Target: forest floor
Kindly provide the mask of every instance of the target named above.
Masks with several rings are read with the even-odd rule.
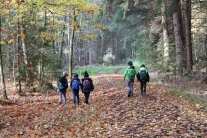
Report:
[[[90,105],[83,105],[84,97],[80,91],[80,105],[74,105],[72,101],[72,96],[71,91],[68,91],[67,96],[67,104],[63,106],[58,104],[58,94],[55,90],[47,93],[29,93],[24,97],[18,97],[13,94],[9,96],[10,100],[8,101],[0,101],[0,137],[8,137],[10,136],[25,137],[97,137],[101,138],[106,137],[176,137],[184,136],[185,137],[207,137],[207,116],[206,112],[202,106],[191,102],[187,99],[182,97],[178,97],[168,91],[167,87],[155,84],[147,84],[147,97],[141,97],[139,91],[139,84],[136,80],[134,88],[134,96],[129,98],[128,99],[123,79],[123,75],[115,74],[108,74],[104,75],[98,75],[93,77],[95,89],[91,94],[89,99]]]

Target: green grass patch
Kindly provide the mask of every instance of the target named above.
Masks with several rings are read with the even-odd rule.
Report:
[[[204,106],[205,107],[207,107],[207,96],[205,95],[201,95],[190,93],[186,91],[182,88],[174,88],[169,90],[170,93],[174,93],[177,97],[184,97],[188,99],[189,101],[197,103]]]
[[[97,74],[101,74],[114,73],[119,73],[124,74],[125,71],[128,66],[126,62],[126,65],[122,64],[122,65],[111,66],[101,65],[96,65],[84,66],[80,67],[82,66],[76,66],[74,70],[73,69],[73,73],[77,73],[77,74],[81,75],[82,78],[84,72],[87,71],[91,77],[92,76],[93,76]],[[136,69],[138,70],[140,67],[141,63],[137,62],[133,62]]]
[[[92,76],[97,74],[101,74],[114,73],[123,73],[125,70],[127,66],[125,65],[109,66],[94,65],[90,66],[76,67],[73,71],[73,73],[78,73],[80,75],[84,74],[82,73],[86,71],[87,71],[91,77]]]

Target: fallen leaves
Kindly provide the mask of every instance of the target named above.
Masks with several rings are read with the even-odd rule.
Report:
[[[128,99],[124,81],[123,81],[121,75],[105,75],[101,76],[96,76],[94,79],[99,81],[94,81],[96,88],[91,94],[89,101],[90,105],[86,106],[82,104],[84,99],[83,95],[81,93],[81,106],[73,105],[71,92],[67,93],[68,100],[66,106],[57,105],[58,95],[55,91],[47,97],[43,94],[35,94],[31,97],[32,103],[28,102],[23,98],[19,98],[18,103],[10,105],[5,105],[1,106],[0,130],[4,133],[0,134],[4,137],[10,136],[35,137],[65,137],[69,136],[74,137],[178,137],[182,136],[187,137],[204,137],[207,132],[207,118],[206,114],[203,110],[199,110],[202,108],[198,103],[194,105],[185,99],[177,97],[167,92],[166,89],[160,86],[148,84],[147,89],[147,96],[143,97],[139,96],[139,84],[135,82],[134,92],[134,96]]]

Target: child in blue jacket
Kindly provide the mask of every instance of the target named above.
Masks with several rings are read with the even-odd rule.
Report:
[[[79,77],[78,79],[78,74],[75,73],[74,76],[71,81],[70,86],[72,90],[73,102],[75,104],[76,104],[76,100],[77,98],[77,103],[79,106],[79,86],[81,86],[81,83]]]

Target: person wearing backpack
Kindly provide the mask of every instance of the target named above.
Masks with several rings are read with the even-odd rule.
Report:
[[[89,96],[90,96],[90,92],[94,90],[94,87],[93,82],[91,78],[89,78],[89,74],[86,72],[84,72],[84,78],[82,78],[82,86],[81,84],[82,93],[84,93],[85,97],[85,102],[83,103],[88,104]]]
[[[133,88],[135,75],[137,78],[137,72],[134,66],[133,65],[132,61],[129,61],[128,63],[128,67],[125,72],[124,77],[124,81],[127,76],[126,86],[128,93],[128,97],[133,96]]]
[[[147,82],[151,81],[150,80],[149,74],[147,70],[146,69],[144,64],[142,64],[140,69],[138,73],[138,79],[140,82],[141,95],[144,96],[146,96],[146,88]]]
[[[62,102],[62,95],[63,97],[63,101],[65,105],[66,103],[66,93],[68,86],[68,81],[66,77],[68,76],[67,72],[63,72],[63,77],[59,78],[58,81],[59,96],[59,104],[63,103]]]
[[[78,79],[78,74],[75,73],[74,76],[71,81],[70,86],[72,90],[73,101],[74,105],[76,103],[76,99],[77,99],[77,103],[79,106],[79,86],[81,86],[81,83],[79,77]]]

